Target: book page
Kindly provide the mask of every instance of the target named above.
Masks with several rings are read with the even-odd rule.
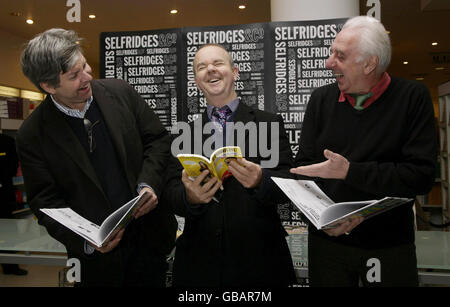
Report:
[[[228,147],[223,147],[215,151],[211,156],[211,160],[214,165],[218,178],[222,181],[233,175],[228,170],[228,165],[233,159],[242,158],[242,155],[240,147],[234,146],[226,146]]]
[[[301,180],[288,179],[276,177],[271,177],[272,179],[297,207],[301,212],[305,214],[317,228],[319,224],[320,217],[327,208],[333,204],[332,200],[328,198],[313,181]]]
[[[191,179],[195,179],[198,176],[206,169],[208,169],[210,173],[206,178],[212,178],[212,176],[215,176],[214,168],[213,167],[209,160],[202,156],[193,154],[178,154],[177,157],[184,168],[186,172]]]
[[[105,220],[100,227],[99,235],[102,246],[110,238],[114,236],[116,232],[125,227],[129,224],[133,218],[133,213],[143,204],[150,198],[150,194],[146,191],[145,193],[136,197],[118,209],[105,219]]]
[[[99,239],[99,233],[100,227],[97,225],[84,218],[73,210],[69,208],[55,208],[51,209],[41,209],[39,210],[51,217],[60,223],[81,236],[87,240],[97,245],[100,244]]]

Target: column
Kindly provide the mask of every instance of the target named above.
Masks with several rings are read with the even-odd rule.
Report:
[[[360,14],[359,5],[359,0],[271,0],[271,21],[290,21],[313,20],[343,18],[361,15]]]

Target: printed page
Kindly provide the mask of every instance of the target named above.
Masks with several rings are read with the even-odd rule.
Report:
[[[109,237],[114,234],[114,232],[119,230],[127,226],[132,219],[132,215],[137,208],[138,208],[150,198],[150,194],[146,192],[146,193],[136,197],[118,209],[113,213],[104,221],[100,227],[99,238],[102,245]]]
[[[298,180],[275,177],[271,177],[274,181],[289,198],[301,212],[302,211],[318,229],[320,217],[327,208],[333,204],[333,201],[327,197],[325,193],[312,181],[302,180]]]
[[[370,200],[366,201],[362,201],[348,202],[338,203],[329,207],[327,211],[321,216],[320,223],[322,229],[329,228],[333,228],[338,226],[347,219],[356,214],[361,208],[369,206],[375,202],[375,200]]]
[[[71,209],[69,208],[54,208],[52,209],[41,209],[39,210],[51,217],[60,223],[81,236],[87,240],[97,245],[99,244],[99,231],[100,227],[97,225],[84,218]]]
[[[184,168],[186,172],[191,179],[194,179],[201,174],[201,172],[208,168],[210,174],[208,177],[214,176],[215,172],[209,160],[202,156],[198,155],[183,154],[179,154],[177,157]]]
[[[232,175],[228,170],[228,165],[233,159],[242,158],[242,155],[240,147],[234,146],[229,146],[218,149],[212,155],[211,161],[214,165],[218,177],[223,181],[227,178]]]

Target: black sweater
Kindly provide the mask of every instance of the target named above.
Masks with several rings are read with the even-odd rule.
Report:
[[[356,110],[347,102],[338,102],[340,92],[336,83],[322,87],[313,92],[305,114],[301,135],[299,151],[295,160],[295,165],[308,164],[324,161],[323,150],[328,149],[342,155],[350,161],[350,166],[346,180],[321,180],[317,183],[334,202],[377,199],[387,196],[408,197],[413,198],[417,195],[428,193],[434,181],[437,156],[437,138],[433,107],[428,89],[420,83],[392,77],[391,82],[386,91],[366,109],[360,111]],[[414,241],[414,219],[411,202],[365,221],[354,229],[350,236],[330,237],[310,226],[310,233],[322,235],[345,244],[369,248],[391,246]]]

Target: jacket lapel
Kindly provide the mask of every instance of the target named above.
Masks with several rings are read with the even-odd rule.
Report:
[[[125,167],[127,157],[126,155],[125,146],[122,135],[122,131],[121,127],[123,121],[121,117],[122,111],[118,108],[119,104],[115,101],[115,97],[112,95],[102,86],[93,81],[91,82],[93,91],[93,95],[96,102],[100,109],[110,136],[117,151],[119,155],[121,162]]]
[[[233,120],[235,124],[240,122],[245,125],[250,122],[255,122],[257,125],[255,118],[255,113],[253,109],[242,102],[240,102],[238,107],[234,115]],[[241,147],[242,153],[244,157],[248,158],[249,154],[249,137],[250,139],[249,131],[245,128],[244,144],[239,144],[237,143],[240,138],[235,131],[234,140],[234,145]]]
[[[126,131],[123,127],[124,123],[123,114],[124,113],[116,99],[105,87],[95,81],[91,82],[94,98],[103,116],[107,130],[118,155],[121,164],[127,177],[127,181],[131,189],[134,189],[134,183],[130,174],[127,168],[127,156],[125,148],[124,139],[123,131]]]

